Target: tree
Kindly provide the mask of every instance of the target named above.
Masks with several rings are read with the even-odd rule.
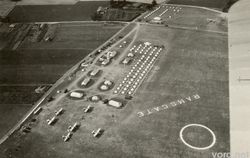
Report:
[[[110,0],[110,5],[112,8],[114,4],[114,0]]]
[[[152,6],[158,5],[157,4],[156,0],[153,0],[152,2]]]

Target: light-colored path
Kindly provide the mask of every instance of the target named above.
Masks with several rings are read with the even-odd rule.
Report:
[[[85,27],[87,24],[93,25],[91,24],[100,24],[107,23],[111,23],[111,21],[57,21],[55,22],[35,22],[35,24],[44,24],[42,23],[50,24],[75,24],[80,25],[84,24]],[[120,23],[127,24],[130,22],[119,21],[115,21],[115,23]],[[31,22],[32,25],[34,22]],[[71,26],[73,25],[69,25]]]
[[[204,32],[215,33],[223,35],[228,35],[228,32],[221,31],[217,31],[213,30],[203,29],[196,27],[190,26],[192,27],[182,26],[169,24],[168,27],[168,28],[177,29],[189,30],[196,31]],[[142,24],[156,27],[161,27],[161,26],[157,24],[144,23]]]
[[[250,79],[250,9],[250,0],[241,0],[232,7],[229,12],[229,49],[230,85],[230,121],[231,143],[231,153],[242,152],[250,152],[250,81],[247,79]],[[239,80],[239,78],[242,79],[244,80]]]

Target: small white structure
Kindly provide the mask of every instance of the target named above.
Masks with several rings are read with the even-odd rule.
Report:
[[[155,17],[152,19],[158,21],[162,20],[160,17]]]
[[[107,54],[107,56],[111,57],[109,58],[113,58],[117,55],[117,51],[109,51]]]
[[[98,60],[101,62],[103,62],[105,59],[102,57],[101,56]]]
[[[81,62],[81,67],[88,67],[89,64],[88,64],[84,62],[82,64]]]
[[[96,70],[91,71],[90,76],[96,76],[99,72],[101,70],[98,69],[94,69]]]
[[[9,28],[13,28],[17,25],[14,24],[11,24],[10,23]]]
[[[114,108],[118,108],[122,107],[122,103],[114,100],[109,100],[108,104],[111,106],[116,107]]]
[[[126,56],[130,57],[134,57],[134,54],[132,53],[128,53],[128,55]]]
[[[70,97],[77,98],[82,98],[83,97],[83,93],[77,92],[71,92],[70,95]]]
[[[108,86],[106,85],[101,85],[100,89],[104,91],[108,90]]]
[[[108,59],[104,60],[101,64],[105,66],[106,65],[110,63],[110,61],[111,60]]]
[[[132,59],[130,58],[125,58],[122,62],[123,64],[127,64],[131,62]]]
[[[91,100],[94,101],[99,101],[101,98],[98,96],[95,95],[91,97]]]
[[[90,78],[86,78],[82,81],[81,85],[83,86],[87,86],[91,79]]]
[[[162,19],[159,17],[154,17],[151,21],[152,23],[161,24],[162,24]]]
[[[105,80],[104,83],[104,85],[111,86],[112,84],[113,83],[109,80]]]

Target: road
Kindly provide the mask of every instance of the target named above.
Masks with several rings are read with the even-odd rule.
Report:
[[[23,86],[27,87],[30,86],[32,87],[37,86],[51,86],[54,84],[42,84],[44,83],[39,84],[39,83],[34,84],[30,83],[32,84],[0,84],[0,87],[5,87],[6,86],[10,87],[14,86],[12,87]]]
[[[89,23],[94,24],[98,23],[96,24],[105,23],[118,23],[125,24],[129,24],[129,22],[119,21],[113,21],[115,22],[109,21],[58,21],[56,22],[35,22],[35,24],[87,24]],[[32,24],[34,23],[29,23]]]

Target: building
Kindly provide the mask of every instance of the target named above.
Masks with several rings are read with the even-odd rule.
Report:
[[[128,58],[126,58],[121,62],[126,65],[130,63],[132,60],[133,59],[126,57]]]
[[[99,6],[96,12],[97,14],[101,15],[105,14],[108,8],[106,7]]]
[[[151,21],[151,23],[159,24],[163,24],[163,22],[161,18],[159,17],[154,17]]]
[[[118,108],[122,107],[122,103],[118,101],[113,100],[109,100],[108,104],[111,106],[116,107],[114,108]]]
[[[103,91],[105,91],[109,89],[107,85],[101,85],[100,89]]]
[[[70,95],[71,97],[76,98],[82,98],[83,97],[83,93],[77,92],[71,92]]]
[[[101,70],[98,69],[94,69],[96,70],[91,71],[90,76],[96,76],[99,72]]]
[[[117,51],[109,51],[107,54],[107,56],[111,57],[109,58],[113,58],[117,55]]]
[[[109,80],[105,80],[104,83],[104,85],[109,86],[113,85],[112,84],[112,81]]]
[[[82,81],[81,85],[83,86],[87,86],[91,80],[90,78],[86,78]]]
[[[109,64],[111,62],[109,61],[111,60],[108,59],[104,60],[101,64],[105,66]]]

